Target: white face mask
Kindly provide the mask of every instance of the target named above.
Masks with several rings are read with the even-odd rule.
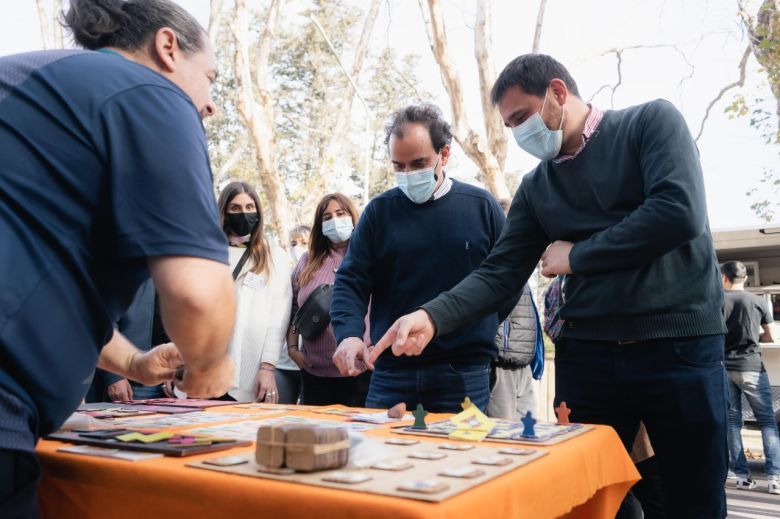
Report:
[[[299,261],[302,256],[306,251],[307,253],[307,248],[303,246],[299,245],[296,245],[291,247],[290,252],[292,257],[295,262]]]
[[[562,144],[562,125],[565,107],[562,107],[562,112],[560,124],[558,130],[550,130],[546,125],[540,115],[544,108],[547,97],[547,92],[545,96],[540,112],[534,114],[521,124],[512,128],[512,132],[519,147],[540,160],[549,160],[555,157],[559,154]]]
[[[431,197],[435,190],[437,179],[436,181],[435,170],[439,161],[438,157],[436,163],[433,167],[421,169],[409,172],[396,172],[397,185],[401,190],[413,203],[420,204],[427,202]]]
[[[342,217],[336,217],[322,223],[322,233],[333,243],[341,243],[349,240],[352,234],[354,227],[351,216],[346,216]]]

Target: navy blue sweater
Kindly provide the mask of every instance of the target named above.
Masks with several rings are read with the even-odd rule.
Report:
[[[371,300],[370,320],[371,340],[375,345],[397,318],[413,310],[440,293],[453,287],[481,264],[496,243],[503,227],[504,215],[494,198],[485,190],[455,181],[450,192],[440,199],[419,205],[413,203],[396,187],[373,199],[366,208],[353,235],[346,257],[336,275],[331,308],[332,326],[338,342],[350,337],[363,337],[365,328],[364,317]],[[377,369],[420,366],[441,363],[472,363],[487,362],[496,355],[494,339],[498,325],[497,313],[493,313],[453,333],[439,336],[417,357],[395,357],[389,349],[377,361]]]
[[[608,111],[584,150],[572,160],[563,162],[545,161],[525,177],[512,203],[502,237],[483,266],[453,290],[422,306],[436,322],[438,333],[449,333],[479,317],[496,311],[507,298],[519,293],[548,244],[559,239],[575,243],[569,257],[572,274],[567,281],[560,316],[565,320],[564,337],[598,340],[646,340],[656,338],[698,336],[724,333],[725,329],[720,311],[723,298],[718,267],[708,225],[703,176],[696,146],[680,113],[670,103],[660,100],[618,111]]]

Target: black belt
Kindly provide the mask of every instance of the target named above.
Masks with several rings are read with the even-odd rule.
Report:
[[[499,357],[492,361],[492,364],[494,367],[503,369],[512,370],[516,370],[521,369],[528,366],[530,364],[524,364],[516,360]]]

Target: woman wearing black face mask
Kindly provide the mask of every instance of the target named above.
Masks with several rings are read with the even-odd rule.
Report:
[[[278,247],[271,248],[263,232],[263,219],[259,198],[253,187],[244,182],[232,182],[223,189],[218,202],[223,230],[228,237],[230,266],[235,282],[238,309],[235,328],[229,348],[235,367],[234,387],[222,398],[245,402],[256,401],[276,403],[278,399],[274,370],[284,343],[291,305],[292,293],[289,281],[291,273],[289,259],[285,251]]]

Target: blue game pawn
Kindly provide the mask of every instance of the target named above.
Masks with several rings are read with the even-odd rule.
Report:
[[[531,411],[528,411],[521,421],[523,423],[524,427],[522,435],[526,437],[535,437],[536,435],[534,427],[537,421],[532,415]]]

